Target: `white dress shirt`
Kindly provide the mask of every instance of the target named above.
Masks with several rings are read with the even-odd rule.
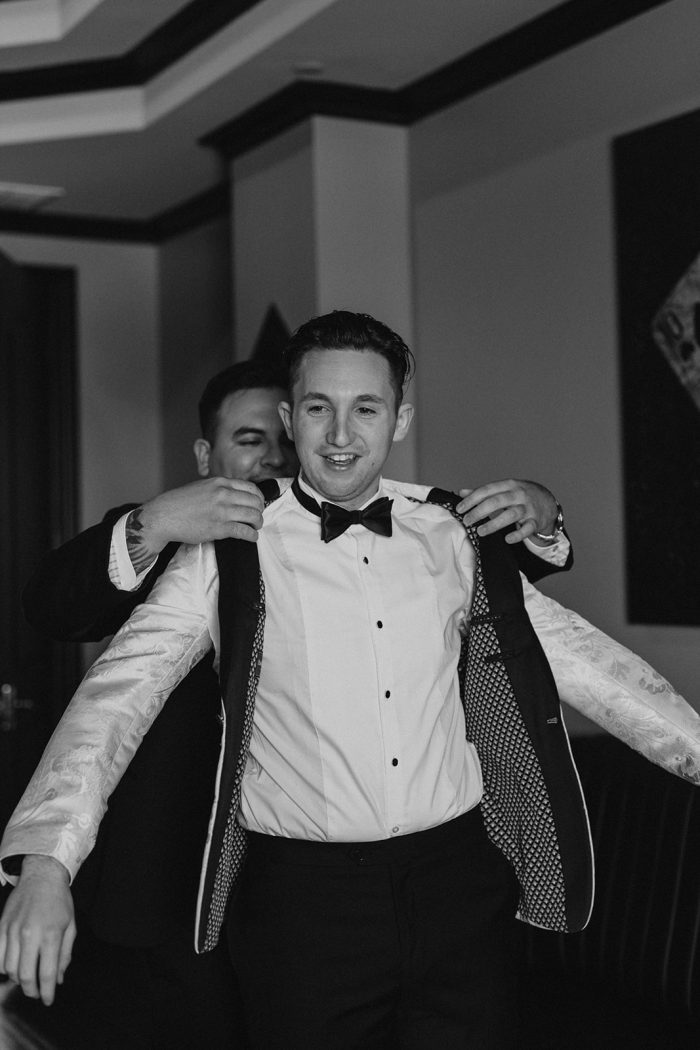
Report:
[[[372,840],[422,830],[452,819],[479,803],[481,795],[481,770],[473,745],[467,741],[457,673],[461,639],[472,597],[474,553],[463,526],[441,507],[413,501],[387,481],[379,493],[393,498],[391,538],[379,535],[356,523],[329,544],[320,540],[320,519],[301,506],[290,488],[265,511],[258,547],[266,595],[264,648],[249,757],[244,774],[240,819],[245,828],[271,834],[334,841]]]

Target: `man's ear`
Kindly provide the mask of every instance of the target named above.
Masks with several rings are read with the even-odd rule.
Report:
[[[292,423],[292,407],[290,403],[286,401],[281,401],[278,406],[278,411],[282,420],[288,439],[293,442],[294,438]]]
[[[403,402],[398,409],[397,418],[393,439],[394,442],[403,441],[409,428],[414,414],[414,406],[408,402]]]
[[[193,448],[194,453],[197,463],[197,468],[198,474],[202,477],[208,477],[210,473],[209,462],[211,451],[211,447],[209,442],[203,438],[200,438],[195,441]]]

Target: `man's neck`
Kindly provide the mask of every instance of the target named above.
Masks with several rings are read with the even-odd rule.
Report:
[[[381,494],[383,480],[381,476],[377,479],[376,486],[371,494],[359,504],[351,506],[340,500],[324,495],[313,488],[305,479],[301,470],[298,476],[300,486],[303,490],[320,504],[324,502],[329,502],[348,510],[363,509]]]

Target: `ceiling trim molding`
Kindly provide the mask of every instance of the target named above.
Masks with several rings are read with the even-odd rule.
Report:
[[[383,89],[375,89],[322,81],[297,81],[242,114],[199,139],[200,144],[215,149],[229,160],[271,139],[300,122],[313,116],[328,116],[395,124],[405,124],[411,122],[411,116],[406,110],[399,92]]]
[[[230,214],[230,186],[226,181],[194,197],[147,220],[109,219],[87,216],[78,216],[54,214],[7,209],[0,209],[0,235],[9,233],[59,238],[152,244],[156,245]]]
[[[176,61],[159,70],[158,63],[148,63],[147,75],[116,58],[105,57],[101,63],[90,63],[91,75],[85,80],[81,71],[85,64],[68,64],[55,68],[55,92],[32,97],[42,70],[20,70],[0,72],[0,145],[35,142],[133,130],[144,130],[229,74],[240,68],[273,43],[281,39],[339,0],[267,0],[263,3],[238,0],[239,17],[202,42],[192,33],[186,38],[192,45],[191,50],[176,49]],[[3,83],[11,89],[12,100],[8,101],[3,94]]]
[[[0,209],[0,235],[9,233],[71,239],[147,243],[153,243],[155,238],[149,221],[98,218],[86,216],[78,216],[54,214],[7,209]]]
[[[22,100],[12,103],[0,103],[0,146],[127,132],[141,131],[148,127],[143,104],[143,92],[140,88],[125,87],[118,90],[85,94],[51,96],[40,105],[32,100]]]
[[[194,0],[123,55],[35,68],[0,72],[0,102],[106,90],[127,86],[140,87],[178,61],[263,0]]]
[[[665,0],[567,0],[555,8],[469,53],[452,63],[396,91],[314,81],[296,82],[202,137],[199,144],[214,148],[230,161],[312,116],[332,116],[404,125],[408,125],[478,93],[621,24],[669,2]]]
[[[405,107],[413,113],[414,119],[420,119],[504,81],[540,63],[670,2],[665,0],[567,0],[556,7],[472,51],[461,58],[410,84],[402,92]]]
[[[151,220],[156,242],[160,243],[219,218],[230,215],[231,197],[230,182],[226,181],[218,184],[210,189],[192,198],[161,213]]]
[[[414,111],[414,119],[491,85],[590,38],[672,0],[566,0],[555,8],[469,53],[456,61],[394,93],[400,97],[404,106]],[[194,0],[124,55],[58,65],[0,72],[0,103],[67,94],[84,93],[144,85],[259,4],[263,0]]]

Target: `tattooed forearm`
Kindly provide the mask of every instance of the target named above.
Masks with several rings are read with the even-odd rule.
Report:
[[[137,576],[153,562],[156,552],[152,551],[148,545],[143,534],[144,527],[141,518],[143,507],[138,507],[131,511],[127,517],[125,529],[127,549],[132,566]]]

